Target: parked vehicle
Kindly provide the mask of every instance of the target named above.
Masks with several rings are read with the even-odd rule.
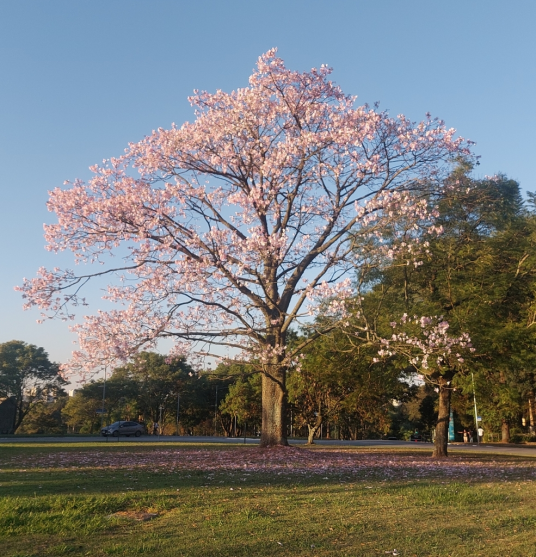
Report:
[[[120,435],[124,435],[128,437],[131,435],[138,437],[145,433],[145,426],[137,422],[129,421],[118,421],[101,429],[101,435],[105,437],[110,435],[115,437],[119,437]]]
[[[416,432],[411,435],[410,440],[413,442],[432,442],[431,438],[427,435],[425,434],[421,434],[417,432]]]

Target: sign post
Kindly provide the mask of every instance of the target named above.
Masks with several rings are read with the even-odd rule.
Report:
[[[451,442],[455,441],[455,436],[454,421],[453,412],[454,411],[450,410],[449,424],[448,435],[448,441]]]

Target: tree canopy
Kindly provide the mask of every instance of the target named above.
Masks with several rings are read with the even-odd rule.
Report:
[[[12,429],[13,434],[19,428],[25,417],[32,408],[46,400],[50,396],[59,394],[66,382],[59,373],[59,365],[50,361],[47,353],[43,348],[20,341],[15,340],[0,344],[0,398],[7,398],[12,397],[16,404],[16,413],[13,420]]]

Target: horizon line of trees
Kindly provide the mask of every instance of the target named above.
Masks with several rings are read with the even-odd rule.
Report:
[[[141,353],[136,363],[150,364],[143,377],[125,378],[125,368],[118,368],[106,382],[105,414],[100,413],[103,403],[102,393],[105,382],[101,379],[89,382],[70,396],[58,389],[54,400],[34,401],[16,432],[22,434],[64,434],[68,433],[97,434],[102,424],[120,420],[143,421],[151,432],[154,421],[159,423],[161,435],[221,435],[231,437],[255,436],[261,432],[261,379],[259,373],[252,373],[240,366],[220,366],[215,373],[197,374],[183,360],[169,365],[164,355],[153,353]],[[332,365],[323,381],[312,366],[290,375],[289,381],[288,436],[309,439],[361,439],[394,437],[407,440],[417,429],[423,436],[432,437],[436,423],[438,395],[430,385],[402,381],[392,372],[390,385],[377,386],[385,379],[385,367],[379,373],[352,371],[342,368],[343,362],[323,347],[316,347],[315,365],[322,366],[326,357]],[[475,430],[472,394],[455,387],[452,398],[457,438],[461,440],[460,429]],[[530,422],[528,401],[517,398],[517,412],[512,412],[510,440],[514,441],[529,440],[533,437],[534,424]],[[478,401],[483,413],[487,440],[500,440],[502,420],[489,411],[484,396],[479,396]]]
[[[149,364],[141,377],[125,377],[125,368],[116,369],[106,382],[105,411],[102,415],[104,381],[100,379],[89,382],[69,396],[60,388],[56,390],[54,400],[33,398],[31,404],[16,432],[22,434],[63,434],[70,433],[97,434],[102,424],[120,420],[143,421],[151,432],[153,423],[159,423],[161,435],[221,435],[231,437],[255,436],[261,432],[261,376],[239,366],[219,366],[215,373],[195,373],[183,359],[169,365],[164,355],[146,352],[139,355],[136,364]],[[309,439],[361,439],[394,437],[408,440],[415,430],[431,439],[437,420],[438,394],[426,383],[414,384],[408,376],[402,382],[392,369],[344,368],[344,352],[331,352],[329,348],[317,346],[310,365],[289,376],[288,436]],[[517,441],[534,439],[534,423],[530,416],[530,403],[521,396],[514,397],[509,409],[511,434],[505,440],[502,428],[503,418],[492,408],[479,384],[477,388],[479,411],[483,416],[487,440]],[[475,430],[472,391],[454,387],[452,398],[457,438],[461,440],[460,429]],[[324,339],[324,343],[336,343],[337,339]]]

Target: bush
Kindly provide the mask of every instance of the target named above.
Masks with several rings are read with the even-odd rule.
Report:
[[[510,436],[510,442],[518,444],[526,442],[526,435],[519,433],[512,433]]]

